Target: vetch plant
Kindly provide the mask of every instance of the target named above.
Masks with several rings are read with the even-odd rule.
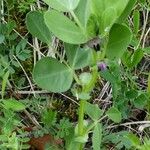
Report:
[[[33,76],[35,83],[41,88],[56,93],[66,92],[68,90],[72,89],[74,96],[76,96],[79,101],[78,118],[78,122],[74,131],[66,143],[65,149],[70,150],[75,148],[79,150],[83,149],[88,139],[88,134],[92,131],[93,134],[92,139],[92,145],[94,150],[100,150],[101,144],[103,127],[101,121],[107,117],[118,124],[122,120],[122,115],[118,108],[115,105],[108,109],[106,113],[96,105],[92,105],[87,101],[90,100],[90,96],[100,75],[109,81],[110,81],[113,87],[113,99],[117,98],[116,84],[117,86],[116,78],[109,69],[106,64],[112,63],[118,65],[121,59],[127,67],[132,68],[136,66],[142,58],[143,54],[141,50],[137,50],[134,54],[131,54],[126,51],[132,40],[133,34],[129,26],[125,21],[130,13],[135,4],[135,0],[131,1],[127,0],[114,0],[116,1],[108,0],[59,0],[43,0],[50,7],[46,12],[36,11],[29,12],[26,19],[27,28],[31,34],[46,44],[50,47],[52,46],[52,36],[54,36],[63,42],[63,47],[67,58],[60,61],[61,57],[56,58],[48,57],[44,57],[36,63],[33,72]],[[87,42],[97,37],[101,40],[100,51],[97,52],[88,46]],[[136,23],[138,16],[138,12],[134,12],[134,20],[135,28],[134,33],[138,33],[138,23]],[[88,122],[84,119],[86,113],[92,121]],[[80,73],[80,69],[87,68],[85,72]]]
[[[76,150],[91,149],[96,150],[119,149],[125,149],[129,150],[134,149],[144,150],[149,149],[150,142],[149,138],[150,110],[150,82],[149,65],[150,47],[149,36],[150,30],[149,26],[150,0],[27,0],[0,0],[0,15],[1,17],[0,26],[0,93],[1,97],[0,102],[0,148],[5,150],[9,149],[16,150],[28,149],[63,150]]]

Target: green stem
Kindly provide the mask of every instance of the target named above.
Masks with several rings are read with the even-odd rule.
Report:
[[[78,128],[78,135],[81,136],[83,135],[84,121],[84,110],[85,104],[85,100],[80,100],[79,114],[79,116],[78,121],[79,119]]]
[[[73,72],[73,76],[78,85],[81,85],[82,84],[77,75],[74,70]]]
[[[92,71],[92,78],[89,84],[85,86],[87,87],[84,87],[84,92],[86,92],[86,93],[91,91],[94,87],[97,80],[98,75],[97,66],[93,66]]]
[[[81,99],[80,101],[79,112],[78,117],[79,115],[78,120],[78,136],[83,136],[85,134],[84,127],[84,114],[86,102],[86,100]],[[82,88],[82,92],[89,93],[87,92],[91,92],[92,88],[93,89],[95,84],[97,80],[98,75],[97,66],[97,65],[93,66],[92,69],[92,78],[89,84]],[[79,145],[79,150],[83,150],[83,148],[84,144],[82,143],[80,144]],[[94,63],[95,61],[95,65],[96,63],[96,57]]]
[[[79,114],[78,123],[79,121],[78,126],[78,136],[82,136],[84,133],[84,114],[85,104],[85,100],[80,100]],[[82,150],[83,148],[83,143],[79,144],[79,150]]]
[[[80,144],[79,150],[83,150],[83,144]]]

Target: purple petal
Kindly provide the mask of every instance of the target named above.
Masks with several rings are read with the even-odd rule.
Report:
[[[99,70],[102,71],[103,71],[107,69],[107,65],[105,63],[101,62],[99,64],[98,62],[98,66],[97,64]]]

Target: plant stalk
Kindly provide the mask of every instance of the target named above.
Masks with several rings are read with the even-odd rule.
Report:
[[[86,100],[81,99],[80,101],[79,112],[78,117],[79,115],[78,120],[78,136],[84,136],[85,133],[84,128],[84,114],[85,110]],[[82,92],[89,93],[91,92],[94,87],[95,84],[97,80],[98,75],[97,66],[98,65],[96,65],[92,67],[92,78],[89,84],[84,87],[83,86]],[[79,150],[83,150],[83,148],[84,144],[82,143],[80,144],[79,145]],[[96,63],[96,57],[95,59],[95,65]]]
[[[78,127],[78,136],[83,136],[84,132],[84,114],[85,104],[85,100],[80,100],[79,114],[78,122],[79,120]],[[82,150],[83,148],[83,143],[79,144],[79,150]]]
[[[81,136],[83,135],[84,121],[84,110],[85,104],[85,100],[80,100],[79,114],[79,116],[78,121],[79,119],[78,128],[78,135]]]

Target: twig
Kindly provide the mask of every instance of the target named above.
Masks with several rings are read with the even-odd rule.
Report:
[[[37,91],[26,91],[22,90],[24,91],[13,91],[16,93],[24,95],[29,94],[49,94],[50,92],[45,90]]]
[[[146,39],[148,35],[150,32],[150,26],[144,36],[143,41],[142,49],[143,47],[144,49],[145,45]]]
[[[102,99],[108,88],[110,84],[111,83],[107,82],[102,89],[97,99]],[[95,102],[95,101],[94,100],[94,102]]]
[[[38,0],[37,1],[38,2],[36,2],[39,10],[40,9],[41,9],[40,1]]]
[[[144,124],[150,124],[150,121],[137,121],[133,122],[129,122],[121,124],[110,126],[107,127],[107,129],[110,129],[121,126],[133,125]]]
[[[56,46],[57,49],[58,43],[57,45],[55,44],[56,38],[57,37],[53,37],[52,40],[51,47],[50,45],[48,49],[47,56],[49,56],[55,58],[55,50],[54,50]]]
[[[34,97],[36,97],[35,92],[34,94],[34,89],[32,85],[32,83],[25,70],[19,61],[16,57],[17,56],[13,55],[14,59],[17,61],[24,73],[30,85],[31,89],[33,92]]]
[[[144,36],[144,34],[146,29],[147,21],[148,21],[149,10],[146,11],[146,14],[143,13],[144,16],[144,25],[143,26],[142,34],[142,33],[138,45],[137,45],[136,49],[138,49]],[[146,16],[145,16],[146,15]]]
[[[36,52],[37,52],[38,58],[39,61],[41,59],[41,55],[39,46],[38,39],[35,37],[33,37],[33,46],[35,47],[33,52],[34,60],[34,67],[36,63],[37,58],[36,60]],[[35,7],[31,5],[30,7],[32,12],[33,11],[35,10]],[[39,4],[38,1],[37,4]],[[38,51],[35,50],[37,49]],[[38,5],[38,7],[39,7],[39,6]]]
[[[26,110],[24,110],[24,112],[35,126],[39,128],[40,127],[42,127],[40,125],[34,116],[33,116]]]
[[[64,94],[60,93],[60,94],[73,102],[78,105],[80,104],[74,100],[73,99],[69,97]]]
[[[145,128],[149,128],[150,126],[150,124],[143,124],[145,125],[141,125],[138,129],[138,131],[142,132]]]
[[[27,91],[23,90],[21,91],[13,91],[16,93],[24,95],[29,94],[36,94],[34,95],[39,94],[48,94],[52,93],[46,90],[36,91]],[[61,95],[70,100],[74,103],[78,105],[80,104],[73,99],[62,93],[58,93]],[[0,92],[1,94],[1,90]]]
[[[6,20],[4,18],[4,2],[5,1],[1,0],[1,9],[0,7],[1,11],[1,15],[0,16],[2,21]]]

